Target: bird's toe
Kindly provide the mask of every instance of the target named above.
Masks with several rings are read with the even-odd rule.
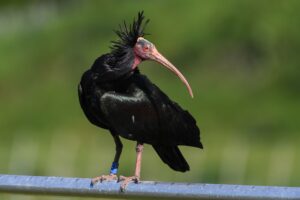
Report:
[[[117,181],[118,179],[117,175],[113,174],[109,174],[111,175],[103,175],[93,178],[92,177],[91,184],[92,185],[93,185],[97,183],[97,182],[101,182],[100,183],[104,181]]]
[[[120,176],[118,181],[121,182],[122,182],[120,188],[120,189],[123,193],[126,189],[128,185],[128,184],[132,182],[137,184],[139,181],[140,180],[139,177],[135,176],[128,177],[122,176]]]

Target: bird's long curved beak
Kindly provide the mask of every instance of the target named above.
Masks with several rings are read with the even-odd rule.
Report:
[[[152,53],[151,51],[150,59],[155,61],[161,64],[171,71],[177,76],[178,76],[185,85],[186,86],[191,97],[193,98],[193,92],[188,82],[181,72],[169,61],[163,56],[158,52],[156,48],[153,48]]]

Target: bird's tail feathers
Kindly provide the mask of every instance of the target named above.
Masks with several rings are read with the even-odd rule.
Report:
[[[169,146],[153,145],[153,147],[157,153],[164,163],[165,163],[171,168],[177,171],[183,172],[188,171],[189,171],[190,167],[177,146]]]

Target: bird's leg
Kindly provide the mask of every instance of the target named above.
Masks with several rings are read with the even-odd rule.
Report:
[[[116,145],[116,151],[113,163],[112,164],[109,175],[103,175],[93,178],[91,182],[91,185],[93,185],[98,182],[101,182],[107,180],[118,180],[117,174],[119,165],[119,159],[122,152],[122,150],[123,146],[121,141],[118,135],[114,135],[113,133],[113,137]]]
[[[122,181],[121,187],[121,191],[125,191],[125,190],[127,186],[130,182],[138,183],[140,179],[141,163],[142,158],[143,144],[138,142],[136,148],[136,157],[137,155],[136,159],[135,174],[134,176],[128,177],[120,176],[119,181]]]

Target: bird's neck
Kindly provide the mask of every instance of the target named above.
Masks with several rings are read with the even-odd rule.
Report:
[[[130,48],[126,48],[119,52],[122,52],[116,55],[112,55],[115,56],[115,60],[116,59],[114,64],[116,69],[129,72],[137,66],[138,63],[139,65],[139,61],[138,59],[134,53],[134,51]]]
[[[128,78],[133,74],[132,72],[136,70],[137,65],[141,62],[141,60],[135,56],[133,50],[128,48],[123,51],[113,52],[109,54],[106,54],[98,58],[94,63],[92,67],[92,71],[97,75],[97,78],[96,78],[98,82],[107,82],[116,81],[120,79],[124,80],[124,79]]]
[[[133,64],[132,65],[132,69],[134,69],[142,62],[142,58],[138,57],[140,56],[135,55]]]

